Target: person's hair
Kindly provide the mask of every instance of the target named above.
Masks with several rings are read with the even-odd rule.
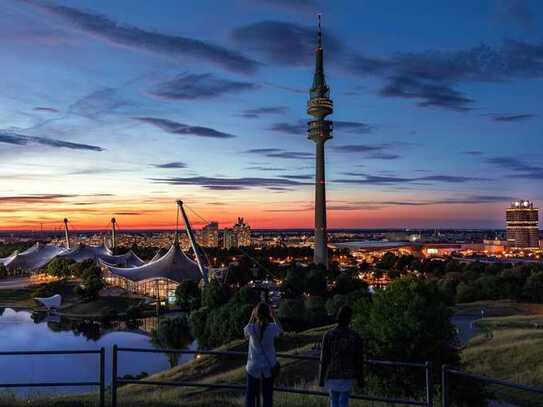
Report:
[[[269,305],[264,302],[259,302],[261,303],[257,304],[253,311],[253,314],[257,324],[260,328],[260,338],[262,339],[267,324],[271,322],[271,314]]]
[[[339,326],[346,327],[351,323],[352,318],[352,314],[353,312],[351,307],[347,305],[343,305],[339,310],[336,317],[336,320]]]

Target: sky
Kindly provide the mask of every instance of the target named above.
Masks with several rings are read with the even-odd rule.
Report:
[[[0,12],[0,229],[58,229],[66,216],[75,229],[105,228],[114,215],[120,229],[172,227],[176,220],[175,199],[183,199],[195,226],[216,219],[223,228],[232,225],[240,215],[254,228],[311,228],[313,224],[314,144],[306,137],[306,106],[313,75],[316,15],[322,13],[325,71],[334,104],[334,133],[325,146],[329,228],[504,228],[505,208],[516,198],[542,202],[543,152],[541,97],[543,93],[543,4],[537,0],[483,0],[479,1],[307,0],[151,1],[136,0],[2,0]]]

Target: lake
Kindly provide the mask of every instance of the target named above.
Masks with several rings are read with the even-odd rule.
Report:
[[[37,317],[29,312],[0,307],[0,351],[64,350],[94,350],[104,346],[106,353],[106,380],[109,385],[111,378],[112,346],[116,344],[121,347],[154,348],[149,336],[141,328],[129,330],[119,326],[106,329],[95,323],[78,323],[58,318]],[[99,355],[48,355],[26,356],[0,356],[0,384],[23,382],[27,383],[65,381],[97,381],[99,372]],[[166,355],[159,353],[138,353],[136,358],[134,353],[119,353],[118,364],[118,376],[137,375],[145,372],[150,374],[167,369],[171,366]],[[22,395],[37,393],[41,394],[78,393],[95,389],[87,387],[17,389],[16,393]],[[178,365],[193,359],[193,355],[180,355]],[[149,324],[156,324],[156,318],[145,321],[144,329],[150,330]],[[197,345],[194,341],[188,348],[195,350]]]

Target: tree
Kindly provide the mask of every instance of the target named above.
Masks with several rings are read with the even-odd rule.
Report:
[[[209,283],[203,288],[202,293],[202,306],[212,309],[217,308],[225,304],[228,300],[228,296],[226,291],[223,285],[219,281],[215,279],[211,279]]]
[[[303,299],[283,299],[280,304],[278,311],[278,315],[281,320],[294,321],[298,321],[303,320],[305,313],[305,307]]]
[[[317,268],[310,271],[307,275],[305,286],[305,290],[309,295],[314,296],[325,296],[327,292],[327,283],[325,273],[321,270]]]
[[[328,321],[328,317],[325,305],[326,305],[326,299],[323,297],[315,296],[311,296],[306,298],[304,302],[305,312],[305,318],[308,323],[312,325],[318,325],[316,324],[325,325]]]
[[[201,304],[201,291],[197,283],[191,280],[187,280],[180,283],[175,291],[176,300],[176,304],[180,306],[184,310],[189,312],[200,308]]]
[[[97,299],[99,295],[99,292],[105,285],[101,274],[101,270],[95,265],[90,268],[86,269],[82,271],[81,280],[79,287],[77,287],[77,292],[83,299],[87,301],[91,301]]]
[[[335,287],[334,292],[337,294],[343,295],[360,289],[367,288],[367,284],[358,278],[353,277],[352,275],[346,274],[340,274],[335,281]]]
[[[356,302],[354,308],[353,326],[365,340],[368,357],[375,359],[410,362],[432,362],[435,367],[444,364],[456,364],[460,361],[458,352],[454,347],[455,332],[450,320],[451,312],[435,283],[410,277],[403,277],[394,281],[384,290],[379,290],[373,295],[372,300],[363,299]],[[389,369],[377,378],[386,386],[392,386],[404,394],[414,394],[415,390],[423,385],[422,375],[407,375],[405,371]]]
[[[524,286],[523,291],[523,297],[530,301],[539,303],[543,303],[543,272],[539,271],[532,274],[528,277]]]
[[[473,283],[462,282],[457,286],[456,293],[456,303],[466,303],[476,301],[480,299],[480,295],[477,286]]]
[[[8,276],[8,272],[4,264],[0,264],[0,279],[5,278]]]
[[[65,278],[71,276],[70,266],[76,262],[73,259],[60,257],[55,257],[47,266],[45,272],[50,275],[61,278]]]
[[[151,341],[157,348],[176,349],[184,349],[191,343],[193,339],[190,334],[190,325],[186,315],[178,315],[178,316],[162,319],[156,330],[151,331]],[[175,367],[178,362],[179,354],[168,353],[168,357],[171,367]]]

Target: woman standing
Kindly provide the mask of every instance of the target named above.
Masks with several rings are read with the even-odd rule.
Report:
[[[259,303],[254,309],[251,315],[250,321],[244,329],[244,334],[249,340],[248,357],[246,367],[247,374],[246,407],[255,407],[257,398],[262,392],[263,407],[271,407],[273,402],[273,385],[274,375],[278,371],[277,366],[276,354],[274,344],[275,338],[283,332],[281,327],[272,309],[265,303]]]
[[[343,306],[339,311],[337,317],[337,326],[325,334],[323,338],[321,352],[319,382],[320,386],[326,386],[330,394],[330,407],[348,407],[350,394],[352,390],[354,380],[357,380],[359,385],[362,386],[364,377],[364,354],[363,343],[361,337],[349,327],[352,317],[352,309],[347,306]]]

